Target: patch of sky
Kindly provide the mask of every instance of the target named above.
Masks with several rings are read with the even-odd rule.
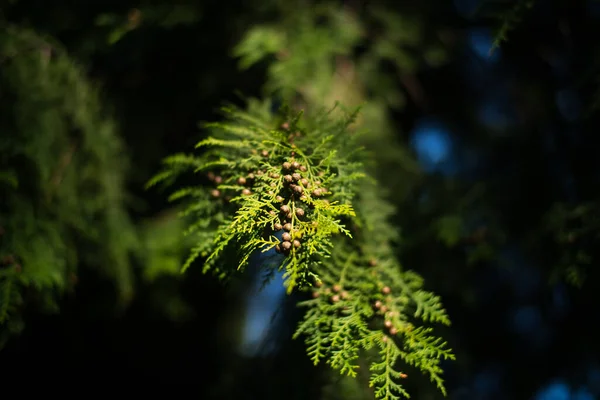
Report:
[[[546,386],[540,389],[536,394],[533,400],[571,400],[571,389],[567,383],[563,380],[555,380]]]
[[[491,92],[497,92],[505,86],[498,74],[499,72],[495,67],[498,63],[502,55],[501,48],[496,48],[490,53],[493,43],[493,37],[489,30],[478,28],[474,28],[467,31],[465,41],[465,54],[463,62],[466,84],[470,86],[471,90],[485,95]],[[491,106],[489,112],[494,110]]]
[[[426,171],[432,173],[437,172],[447,174],[451,174],[456,172],[456,166],[453,159],[453,144],[450,132],[444,124],[435,118],[427,117],[417,123],[411,135],[411,146],[416,154],[418,161]]]
[[[274,347],[265,342],[269,336],[270,329],[276,321],[277,311],[282,304],[285,297],[285,289],[283,285],[283,272],[277,272],[271,281],[263,285],[264,275],[260,273],[256,273],[252,286],[247,294],[247,298],[244,324],[241,341],[239,348],[240,353],[247,357],[251,357],[270,352],[274,350]],[[267,259],[282,257],[273,249],[263,253],[259,252],[252,257],[250,270],[260,270],[260,265]],[[276,114],[282,103],[281,99],[276,95],[271,105],[271,111]],[[274,235],[280,239],[282,232],[279,232]]]
[[[492,52],[494,38],[490,30],[483,28],[471,28],[467,34],[467,41],[471,50],[480,60],[490,64],[493,64],[499,61],[501,57],[501,48],[494,48]]]
[[[276,319],[276,313],[282,304],[285,297],[285,290],[282,279],[283,272],[278,272],[272,280],[263,286],[264,275],[259,273],[254,278],[253,286],[247,295],[248,295],[245,320],[240,348],[240,352],[245,356],[251,357],[256,356],[262,353],[268,353],[274,350],[274,346],[270,346],[265,342],[269,335],[269,331]],[[266,252],[257,254],[253,259],[253,263],[256,267],[267,258],[276,257],[280,257],[273,249]],[[280,240],[281,231],[276,235]]]

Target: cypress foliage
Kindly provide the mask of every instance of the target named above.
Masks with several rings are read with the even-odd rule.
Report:
[[[0,229],[0,328],[4,338],[22,328],[19,311],[20,307],[31,300],[40,306],[56,310],[58,296],[76,284],[78,268],[84,266],[95,269],[115,282],[121,301],[128,301],[132,295],[132,282],[130,258],[137,245],[137,238],[124,205],[124,176],[127,166],[127,159],[114,122],[101,104],[99,91],[87,78],[83,69],[75,63],[58,44],[29,30],[10,27],[0,31],[0,168],[1,176]]]

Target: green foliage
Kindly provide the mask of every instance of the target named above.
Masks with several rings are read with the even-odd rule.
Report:
[[[463,222],[460,215],[447,215],[440,218],[437,222],[438,234],[438,238],[449,247],[456,245],[462,237]]]
[[[305,4],[297,5],[294,13],[282,11],[276,23],[256,25],[249,29],[234,50],[234,56],[239,57],[241,69],[245,69],[261,61],[270,61],[268,68],[268,78],[265,88],[268,94],[276,92],[288,101],[299,92],[308,105],[320,104],[330,106],[329,102],[343,100],[346,105],[359,100],[367,91],[375,101],[394,108],[401,108],[405,102],[405,95],[397,83],[399,76],[406,77],[417,71],[421,63],[415,55],[415,51],[421,51],[424,65],[437,66],[447,59],[440,43],[430,43],[425,40],[425,26],[417,17],[395,13],[385,8],[370,4],[359,12],[350,8],[340,9],[336,2],[320,2],[309,6]],[[394,65],[393,71],[383,67],[384,63]],[[360,46],[361,51],[359,56],[356,51]]]
[[[420,323],[450,324],[439,298],[423,289],[423,281],[415,272],[403,271],[393,255],[394,230],[386,221],[395,209],[381,199],[376,181],[367,175],[368,154],[360,148],[361,133],[349,130],[356,117],[356,112],[346,113],[344,117],[334,117],[331,110],[306,115],[287,112],[281,117],[270,117],[268,103],[253,102],[247,112],[232,108],[225,109],[225,122],[204,125],[212,134],[195,146],[203,150],[200,154],[178,154],[165,159],[165,169],[149,182],[149,187],[164,182],[172,185],[188,171],[198,184],[178,190],[170,196],[171,200],[188,198],[185,214],[193,217],[188,234],[195,235],[196,244],[183,270],[199,257],[204,258],[204,269],[227,279],[244,268],[253,254],[275,249],[281,256],[265,258],[262,266],[266,271],[285,270],[284,283],[289,293],[295,290],[312,291],[314,298],[299,304],[308,309],[294,336],[305,336],[309,356],[315,364],[323,360],[344,375],[356,376],[359,356],[371,349],[380,348],[379,356],[371,363],[371,382],[379,399],[395,399],[408,395],[397,381],[404,375],[396,369],[398,359],[427,373],[444,394],[439,360],[454,357],[443,342]]]
[[[366,181],[360,192],[360,198],[357,203],[357,212],[362,220],[354,241],[345,244],[339,243],[333,257],[325,262],[320,274],[324,284],[313,292],[316,298],[300,304],[310,309],[295,335],[308,334],[309,353],[316,364],[325,356],[330,357],[329,364],[347,374],[355,377],[358,366],[357,357],[360,351],[375,348],[379,351],[372,362],[370,384],[375,387],[377,398],[392,399],[409,396],[397,381],[405,375],[395,368],[398,360],[426,372],[441,391],[445,394],[439,363],[441,359],[455,359],[441,339],[431,335],[430,329],[419,325],[423,323],[434,323],[451,324],[438,297],[423,289],[423,279],[413,271],[403,271],[393,255],[394,230],[387,221],[394,208],[382,200],[375,185]]]
[[[184,214],[178,210],[169,210],[142,224],[141,233],[141,240],[144,251],[144,261],[143,278],[148,282],[152,282],[164,276],[180,276],[180,271],[181,263],[190,244],[189,242],[181,240],[180,234],[184,227],[185,222],[183,218],[178,218]]]
[[[360,251],[346,248],[340,243],[333,257],[324,262],[319,274],[324,284],[313,292],[314,299],[305,301],[299,304],[309,309],[294,336],[306,335],[309,356],[316,365],[324,358],[334,368],[350,376],[357,376],[359,352],[375,348],[379,350],[377,359],[372,360],[370,385],[375,387],[377,399],[397,399],[408,394],[398,382],[405,375],[395,368],[398,360],[426,372],[441,391],[445,394],[439,361],[443,359],[454,359],[453,355],[442,340],[432,335],[429,328],[415,327],[413,319],[417,318],[423,321],[450,324],[445,312],[441,307],[439,298],[422,289],[422,279],[412,272],[401,272],[400,267],[389,260],[375,263],[365,258]],[[392,291],[391,287],[397,288],[397,293]]]
[[[213,135],[199,145],[215,149],[198,156],[180,154],[166,160],[167,168],[151,184],[166,180],[172,185],[174,176],[188,170],[199,172],[214,169],[207,177],[217,186],[181,190],[180,195],[195,195],[188,207],[200,214],[191,229],[199,236],[190,261],[200,256],[206,260],[205,267],[225,278],[244,266],[252,254],[274,248],[284,254],[283,259],[267,257],[262,266],[268,271],[284,268],[288,292],[295,288],[311,291],[314,298],[299,304],[308,310],[294,335],[305,338],[308,354],[316,365],[322,360],[346,376],[355,377],[361,364],[378,399],[395,399],[409,396],[399,382],[406,375],[397,369],[400,363],[408,364],[428,374],[444,394],[439,360],[454,358],[441,339],[433,335],[425,323],[450,324],[437,296],[424,290],[422,279],[413,271],[403,271],[395,256],[395,244],[399,240],[397,228],[390,226],[389,220],[396,208],[382,199],[393,191],[397,198],[405,191],[417,166],[404,148],[397,145],[386,107],[402,107],[405,96],[393,82],[416,71],[419,64],[413,54],[416,48],[426,47],[429,51],[423,58],[431,65],[444,61],[439,46],[424,46],[424,27],[418,18],[396,14],[371,5],[360,15],[349,7],[342,10],[335,3],[319,2],[318,4],[298,3],[290,14],[288,5],[283,6],[274,22],[256,25],[249,29],[234,51],[243,69],[267,61],[268,77],[265,88],[269,95],[275,93],[287,103],[309,111],[300,118],[290,113],[285,126],[271,117],[268,103],[251,103],[247,113],[230,110],[227,123],[209,125]],[[320,171],[306,177],[309,190],[303,185],[301,195],[286,187],[282,163],[291,161],[292,153],[308,171]],[[302,240],[298,253],[292,244],[288,255],[275,233],[286,226],[287,220],[279,221],[280,205],[276,196],[291,203],[290,240]],[[339,107],[326,114],[310,111],[330,106],[343,98],[344,104],[357,105],[367,100],[360,115],[344,114]],[[328,203],[311,194],[314,186],[327,188]],[[298,205],[309,212],[297,221],[292,209]],[[384,190],[374,177],[384,177],[388,191]],[[397,68],[394,72],[381,66],[390,62]],[[243,177],[252,188],[238,184]],[[333,205],[343,206],[342,212],[334,212]],[[361,125],[370,128],[362,134]],[[366,145],[366,152],[355,152]]]
[[[295,4],[294,14],[288,12],[289,3],[282,4],[274,22],[254,25],[248,30],[234,50],[243,69],[260,62],[267,63],[266,94],[276,93],[286,102],[302,108],[330,107],[338,100],[349,106],[362,106],[357,124],[369,128],[369,135],[363,135],[361,143],[378,156],[373,174],[382,179],[391,169],[398,172],[392,177],[386,176],[390,186],[399,200],[420,173],[418,165],[405,147],[398,142],[397,131],[391,119],[390,108],[398,109],[404,106],[407,95],[413,95],[415,102],[421,102],[419,84],[411,77],[421,65],[437,66],[446,59],[441,43],[427,39],[425,23],[416,15],[404,15],[370,3],[359,11],[349,6],[342,9],[334,2],[302,3]]]
[[[229,122],[206,125],[213,135],[197,144],[196,148],[210,148],[200,156],[180,154],[165,159],[167,168],[151,185],[188,169],[205,173],[209,170],[216,178],[216,189],[191,187],[179,190],[171,196],[172,200],[190,196],[196,200],[184,212],[196,215],[197,221],[190,230],[205,239],[206,231],[198,232],[197,227],[212,229],[215,236],[213,243],[201,239],[184,265],[184,270],[199,256],[208,256],[204,267],[206,272],[210,269],[224,277],[232,274],[216,264],[222,254],[239,254],[236,270],[242,270],[248,263],[250,256],[256,251],[264,252],[276,248],[282,252],[289,252],[283,264],[273,266],[285,269],[286,285],[289,293],[298,285],[305,285],[316,277],[309,266],[330,251],[332,236],[339,233],[351,235],[341,218],[355,216],[351,202],[354,192],[353,183],[363,176],[360,170],[359,156],[345,130],[355,117],[351,114],[342,122],[326,120],[326,114],[316,117],[314,125],[303,124],[298,115],[289,120],[287,129],[280,129],[258,119],[256,115],[248,114],[228,108]],[[278,248],[285,243],[274,237],[277,225],[288,225],[287,234],[293,236],[286,242],[297,244],[288,249]],[[293,144],[288,139],[289,135],[293,136]]]
[[[287,99],[300,88],[312,88],[318,90],[310,93],[310,99],[326,96],[327,92],[335,73],[335,66],[331,57],[349,55],[361,36],[361,28],[356,18],[334,6],[324,3],[311,9],[299,8],[295,12],[288,15],[286,23],[274,25],[258,25],[250,29],[234,50],[234,55],[240,58],[240,66],[245,69],[269,56],[277,56],[278,62],[269,65],[269,79],[266,85],[266,90],[271,93],[278,92]],[[320,24],[316,21],[323,19],[328,22]]]
[[[555,262],[554,275],[564,277],[569,284],[579,287],[583,284],[588,266],[592,263],[592,250],[600,238],[600,216],[597,206],[593,203],[584,203],[574,206],[567,205],[562,203],[557,203],[546,213],[544,232],[552,234],[556,246],[560,251]]]
[[[202,13],[197,4],[142,4],[137,8],[133,8],[125,15],[113,13],[107,13],[101,14],[96,17],[95,24],[100,27],[104,27],[108,29],[107,36],[107,44],[112,45],[118,42],[129,33],[143,26],[159,26],[165,28],[190,25],[197,23],[201,17]]]
[[[372,389],[368,387],[368,381],[365,386],[359,376],[359,379],[342,375],[338,375],[336,376],[332,376],[329,383],[323,387],[321,397],[325,400],[362,400],[366,398],[373,398]],[[336,373],[333,370],[332,375]]]
[[[526,13],[534,6],[535,2],[534,0],[518,0],[515,5],[511,5],[508,10],[509,11],[502,12],[499,18],[502,22],[495,35],[494,41],[490,50],[490,54],[504,42],[507,40],[508,33],[515,28],[517,24],[521,23]]]
[[[0,331],[10,332],[22,325],[18,318],[18,311],[24,297],[35,293],[40,305],[56,309],[56,296],[75,285],[78,267],[82,264],[92,267],[114,280],[122,300],[130,299],[132,291],[129,258],[136,245],[136,238],[123,205],[123,178],[126,165],[121,143],[115,132],[115,125],[100,106],[98,90],[90,84],[81,68],[55,44],[31,32],[10,27],[0,31],[0,103],[0,168],[2,172],[0,210],[0,259]]]

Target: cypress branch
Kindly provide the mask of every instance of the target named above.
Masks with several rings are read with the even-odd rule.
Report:
[[[308,355],[315,365],[324,361],[344,375],[355,377],[360,367],[359,359],[373,349],[380,349],[369,370],[377,399],[397,399],[409,396],[398,381],[405,375],[396,369],[399,360],[425,372],[445,395],[440,360],[455,358],[444,341],[434,335],[424,323],[450,323],[437,295],[423,290],[423,278],[411,271],[402,271],[392,251],[393,229],[386,220],[394,209],[380,198],[377,181],[368,174],[369,155],[360,145],[361,136],[349,128],[357,116],[358,110],[334,116],[331,110],[308,114],[285,112],[282,116],[274,117],[253,111],[264,107],[245,110],[228,107],[224,109],[225,121],[203,125],[211,135],[197,144],[198,154],[167,158],[158,178],[175,178],[185,172],[206,176],[211,183],[176,190],[169,199],[187,199],[186,214],[195,217],[188,230],[197,243],[183,267],[184,271],[200,258],[204,261],[203,271],[214,273],[225,279],[242,272],[253,254],[274,249],[285,257],[266,258],[262,269],[283,271],[286,292],[300,291],[311,293],[314,298],[298,303],[306,312],[293,337],[305,339]]]

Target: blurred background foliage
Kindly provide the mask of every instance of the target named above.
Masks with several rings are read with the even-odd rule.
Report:
[[[177,215],[161,194],[143,189],[163,157],[191,146],[203,137],[197,123],[218,118],[217,108],[225,101],[240,103],[238,94],[275,97],[300,107],[341,101],[347,105],[364,104],[360,124],[371,131],[367,145],[379,159],[377,174],[397,208],[392,220],[403,235],[397,251],[404,265],[424,275],[428,288],[442,296],[454,325],[444,334],[457,354],[457,361],[445,366],[451,399],[592,399],[600,396],[597,304],[598,175],[597,138],[599,2],[592,0],[317,1],[235,1],[229,2],[93,1],[85,2],[14,0],[0,4],[0,321],[5,347],[0,354],[4,390],[9,391],[32,377],[70,376],[76,382],[131,387],[169,386],[202,398],[369,399],[372,395],[363,381],[343,378],[309,363],[302,343],[289,340],[298,313],[292,301],[268,290],[258,297],[252,276],[224,288],[192,267],[183,277],[177,269],[188,248]],[[262,351],[251,354],[240,351],[254,316],[252,309],[261,311],[274,326],[262,340]],[[418,399],[440,398],[433,387],[416,374],[407,381],[407,389]]]

